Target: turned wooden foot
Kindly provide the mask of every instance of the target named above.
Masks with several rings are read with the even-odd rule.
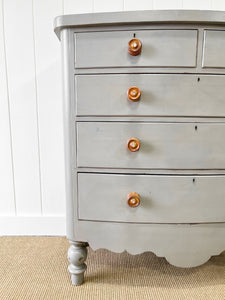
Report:
[[[84,263],[87,257],[87,248],[85,248],[89,245],[87,243],[79,242],[69,241],[71,245],[68,251],[68,259],[71,264],[69,265],[68,269],[71,274],[71,280],[73,285],[81,285],[84,281],[84,273],[87,267],[85,263]]]

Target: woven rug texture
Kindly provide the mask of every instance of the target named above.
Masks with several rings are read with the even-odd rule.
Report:
[[[77,287],[71,285],[70,276],[67,270],[68,265],[67,256],[67,252],[69,244],[65,237],[0,237],[0,300],[19,299],[33,299],[37,300],[46,299],[80,299],[84,300],[97,299],[115,300],[119,299],[124,300],[132,299],[151,300],[165,300],[163,299],[180,300],[190,299],[197,300],[225,300],[225,252],[218,256],[214,256],[205,264],[199,267],[187,269],[179,268],[169,265],[165,259],[156,257],[153,253],[149,252],[134,256],[125,252],[118,254],[102,249],[95,251],[88,248],[87,270],[85,274],[85,284]]]

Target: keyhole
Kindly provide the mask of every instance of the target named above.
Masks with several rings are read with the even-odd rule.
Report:
[[[136,36],[135,32],[133,35],[134,39]]]
[[[196,125],[195,128],[196,132],[198,128]]]
[[[200,81],[200,77],[198,77],[197,81],[199,82]]]
[[[195,178],[193,178],[193,183],[195,183]]]

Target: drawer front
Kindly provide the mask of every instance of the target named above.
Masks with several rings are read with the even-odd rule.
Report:
[[[76,33],[75,36],[75,68],[91,68],[114,67],[196,67],[196,61],[197,35],[197,30],[144,30],[142,31],[135,31],[136,36],[135,38],[140,40],[142,44],[142,50],[140,54],[136,56],[134,56],[128,53],[128,42],[134,38],[134,31],[102,32]]]
[[[225,222],[225,176],[197,176],[193,178],[192,176],[173,176],[131,175],[99,174],[90,174],[80,173],[78,176],[78,184],[79,218],[88,220],[111,221],[121,222],[180,223]],[[127,200],[127,196],[132,192],[137,193],[140,197],[140,204],[136,207],[129,207]]]
[[[129,123],[125,122],[77,122],[77,163],[78,167],[95,167],[116,168],[177,169],[225,169],[225,125],[218,123],[201,123],[197,124],[189,123],[139,123],[133,122]],[[137,152],[132,152],[127,149],[127,141],[135,136],[140,142],[140,148]]]
[[[221,75],[179,75],[145,74],[131,74],[115,75],[77,75],[75,78],[77,115],[83,116],[84,115],[89,116],[93,115],[98,116],[117,116],[115,115],[128,116],[137,115],[144,116],[225,116],[225,103],[224,99],[225,91],[225,76]],[[128,100],[127,93],[132,86],[138,87],[141,92],[140,98],[135,101]]]
[[[203,61],[202,63],[203,67],[208,68],[225,68],[225,31],[208,30],[204,30],[204,42],[203,57]]]

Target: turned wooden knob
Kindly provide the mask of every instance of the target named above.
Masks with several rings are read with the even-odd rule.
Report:
[[[127,96],[128,100],[135,102],[139,100],[141,96],[141,90],[137,87],[130,87],[127,92]]]
[[[140,203],[140,195],[134,192],[132,192],[128,194],[127,197],[127,202],[130,207],[137,207]]]
[[[133,39],[129,41],[128,46],[128,50],[129,54],[134,55],[132,56],[136,56],[140,54],[142,49],[142,44],[140,40],[138,39]]]
[[[129,151],[134,152],[138,151],[140,147],[140,141],[136,138],[130,138],[127,142],[127,147]]]

